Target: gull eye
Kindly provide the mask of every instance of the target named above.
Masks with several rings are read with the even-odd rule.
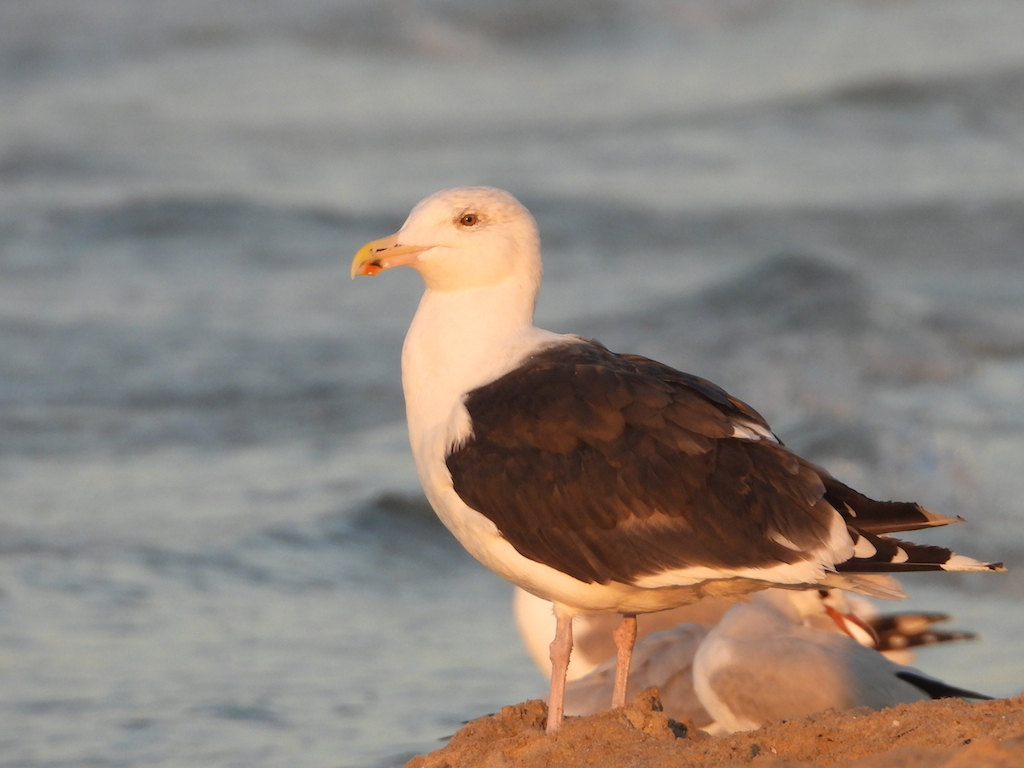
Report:
[[[458,220],[458,224],[463,227],[471,227],[476,225],[479,221],[479,216],[475,213],[464,213]]]

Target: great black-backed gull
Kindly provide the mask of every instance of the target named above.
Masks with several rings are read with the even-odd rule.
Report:
[[[511,194],[488,187],[467,187],[438,192],[417,204],[397,234],[363,245],[351,264],[352,277],[405,265],[421,273],[426,288],[403,345],[402,375],[411,445],[424,492],[440,518],[472,555],[507,580],[554,603],[556,616],[548,731],[560,728],[566,668],[572,645],[572,617],[581,612],[618,612],[624,617],[615,634],[619,660],[612,706],[623,705],[637,615],[693,602],[708,595],[731,596],[780,585],[798,589],[825,586],[872,591],[872,585],[855,574],[888,571],[999,569],[941,548],[901,542],[884,534],[945,524],[956,520],[910,504],[871,501],[786,449],[755,410],[708,381],[639,356],[613,353],[594,341],[535,328],[532,319],[542,273],[538,230],[530,213]]]

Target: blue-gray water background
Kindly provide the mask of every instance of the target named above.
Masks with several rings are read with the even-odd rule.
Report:
[[[462,721],[543,692],[545,684],[522,651],[509,614],[509,587],[464,555],[421,503],[405,440],[397,358],[421,286],[411,271],[350,283],[347,264],[359,244],[394,231],[414,202],[439,188],[478,182],[511,189],[538,215],[548,269],[538,314],[542,326],[594,335],[614,349],[642,352],[715,380],[765,413],[783,439],[869,494],[917,500],[970,521],[951,530],[915,535],[1018,566],[1008,575],[906,579],[912,605],[949,612],[984,639],[921,654],[920,667],[960,685],[1008,696],[1024,685],[1024,186],[1024,5],[1014,0],[640,0],[425,0],[175,0],[3,0],[0,24],[0,766],[386,766],[435,746]]]

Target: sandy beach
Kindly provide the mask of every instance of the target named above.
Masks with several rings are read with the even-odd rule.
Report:
[[[514,765],[518,768],[623,768],[714,768],[749,765],[777,768],[816,768],[823,765],[849,768],[1001,768],[1024,765],[1024,696],[974,703],[953,699],[920,702],[877,711],[860,709],[843,712],[830,711],[803,718],[773,723],[757,730],[716,737],[671,720],[662,713],[656,692],[652,689],[640,694],[625,708],[567,720],[561,732],[549,737],[544,733],[545,704],[539,699],[503,708],[498,714],[473,720],[457,732],[446,747],[407,762],[406,768],[495,768]]]

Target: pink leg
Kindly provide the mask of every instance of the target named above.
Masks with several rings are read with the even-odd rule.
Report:
[[[623,620],[616,629],[613,635],[617,651],[616,674],[612,702],[612,708],[616,708],[626,705],[626,693],[632,653],[637,634],[637,621],[636,614],[623,614]]]
[[[564,705],[564,695],[568,665],[573,642],[572,631],[572,621],[570,617],[565,617],[556,613],[556,631],[554,639],[550,646],[550,657],[552,665],[551,684],[548,705],[547,733],[553,733],[559,730],[562,724]]]

